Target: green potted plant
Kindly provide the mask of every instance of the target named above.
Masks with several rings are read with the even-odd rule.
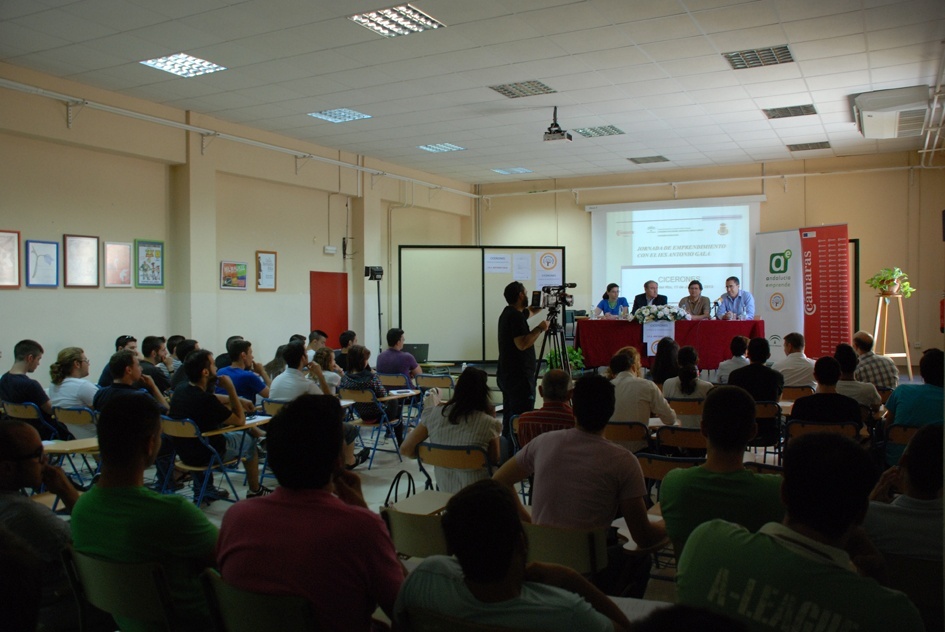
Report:
[[[569,363],[572,370],[583,370],[585,366],[584,362],[583,353],[580,348],[566,347],[567,351]],[[561,361],[558,350],[550,350],[546,356],[546,360],[549,369],[557,369],[561,368]]]
[[[866,280],[866,284],[870,287],[879,290],[881,294],[888,296],[901,295],[908,299],[916,289],[912,287],[908,281],[908,276],[898,267],[884,268],[870,278]]]

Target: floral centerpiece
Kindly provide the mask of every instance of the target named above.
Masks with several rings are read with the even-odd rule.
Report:
[[[669,321],[686,320],[688,313],[678,306],[666,305],[657,306],[655,305],[651,305],[641,307],[633,313],[633,318],[638,322],[642,324],[655,321]]]

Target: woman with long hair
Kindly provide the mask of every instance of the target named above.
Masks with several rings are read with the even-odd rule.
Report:
[[[315,351],[314,358],[314,362],[320,366],[326,381],[335,393],[341,384],[341,371],[335,361],[333,350],[327,347],[323,347]]]
[[[679,350],[679,346],[673,338],[665,337],[658,341],[656,351],[650,371],[649,378],[658,385],[662,385],[667,379],[678,376],[679,366],[677,356]]]
[[[492,402],[485,371],[469,366],[458,379],[452,398],[444,404],[437,405],[434,400],[435,396],[429,391],[420,421],[415,429],[411,431],[401,446],[401,454],[414,458],[417,445],[428,438],[432,444],[455,446],[474,445],[485,450],[491,462],[499,462],[499,438],[502,428],[501,422],[495,418],[495,408]],[[486,467],[476,470],[460,470],[449,468],[436,467],[435,473],[437,485],[441,491],[453,493],[474,482],[489,478],[489,471]]]
[[[88,380],[82,379],[89,375],[89,361],[83,349],[76,347],[67,347],[60,351],[55,362],[50,365],[50,375],[52,383],[49,389],[50,404],[54,407],[75,408],[91,408],[93,399],[98,390],[97,386]],[[96,436],[96,427],[92,425],[66,425],[76,439],[88,438]]]
[[[666,399],[703,400],[714,385],[710,382],[699,379],[698,356],[696,349],[690,346],[680,348],[677,358],[680,366],[678,376],[667,379],[663,385],[663,394]],[[701,420],[699,415],[678,415],[682,427],[699,428]]]

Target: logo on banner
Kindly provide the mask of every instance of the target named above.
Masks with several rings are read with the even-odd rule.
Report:
[[[546,270],[550,270],[554,269],[557,265],[557,257],[552,253],[545,253],[540,256],[539,262],[542,268]]]
[[[771,253],[769,261],[769,270],[770,274],[787,274],[789,261],[792,256],[792,252],[789,248],[782,253]]]
[[[783,294],[779,293],[775,293],[771,295],[769,300],[769,304],[772,310],[777,311],[781,310],[784,305],[784,298]]]

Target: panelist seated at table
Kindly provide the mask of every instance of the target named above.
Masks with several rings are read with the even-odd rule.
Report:
[[[614,283],[610,283],[600,302],[596,306],[594,312],[594,317],[614,318],[625,317],[629,310],[629,304],[626,298],[619,295],[619,286]]]
[[[698,320],[710,318],[710,311],[711,307],[709,298],[702,296],[703,285],[700,281],[693,279],[688,286],[689,295],[681,299],[678,306],[687,313],[687,320]]]
[[[635,296],[631,312],[632,313],[636,312],[639,308],[649,305],[657,305],[655,306],[667,305],[668,301],[667,297],[658,293],[658,285],[656,281],[648,280],[644,285],[644,293]]]
[[[724,320],[750,320],[754,319],[755,313],[755,306],[753,297],[749,291],[740,289],[740,282],[738,277],[732,276],[726,279],[726,293],[720,299],[717,315],[718,318]]]

